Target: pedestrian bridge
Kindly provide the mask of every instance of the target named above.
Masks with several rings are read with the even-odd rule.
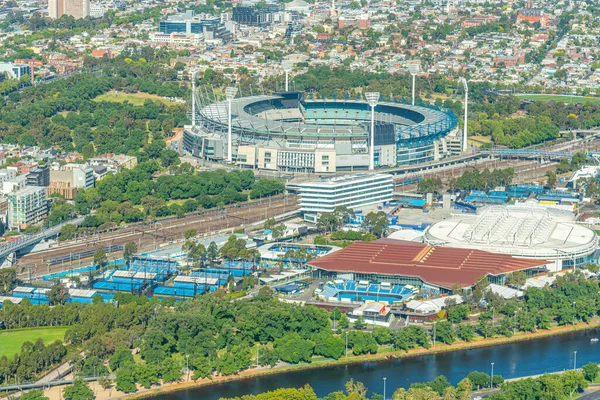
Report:
[[[33,246],[42,241],[58,235],[62,227],[67,224],[79,225],[85,219],[81,217],[74,220],[71,220],[61,224],[45,229],[38,233],[26,235],[18,240],[9,242],[6,242],[0,246],[0,260],[3,260],[11,254],[20,250]]]

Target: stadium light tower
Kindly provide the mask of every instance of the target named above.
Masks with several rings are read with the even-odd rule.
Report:
[[[238,87],[226,87],[225,91],[228,103],[228,128],[227,147],[228,151],[227,160],[229,163],[233,163],[232,150],[232,101],[235,97],[238,91]]]
[[[192,89],[192,117],[191,119],[192,123],[192,127],[195,127],[196,123],[196,99],[195,101],[196,93],[196,75],[198,71],[196,69],[192,69],[191,71]]]
[[[364,94],[368,103],[371,108],[371,132],[370,143],[369,166],[369,170],[374,170],[374,147],[375,125],[375,107],[377,104],[380,96],[380,92],[368,92]]]
[[[282,66],[285,73],[285,92],[289,91],[289,74],[292,70],[294,65],[292,61],[290,60],[285,60],[282,62]]]
[[[412,77],[412,104],[414,107],[415,101],[415,96],[416,76],[417,74],[420,70],[420,65],[415,63],[411,63],[413,64],[408,64],[408,69]]]
[[[468,111],[468,84],[467,80],[463,77],[461,77],[459,81],[462,83],[464,90],[465,94],[464,115],[464,126],[462,138],[462,151],[466,151],[467,149],[467,137],[468,129],[467,131]]]

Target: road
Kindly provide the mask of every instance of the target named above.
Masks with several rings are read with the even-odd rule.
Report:
[[[134,242],[138,244],[138,250],[143,252],[156,249],[160,244],[182,240],[185,232],[193,228],[200,234],[213,234],[220,230],[244,226],[296,210],[298,209],[297,196],[288,195],[274,199],[265,199],[236,206],[230,206],[225,209],[212,211],[179,219],[173,218],[157,221],[151,224],[131,226],[116,231],[103,233],[62,243],[57,247],[23,256],[17,262],[19,274],[29,273],[27,266],[33,265],[32,272],[33,278],[50,273],[61,272],[61,264],[48,267],[46,262],[54,258],[85,251],[100,247],[106,247]]]

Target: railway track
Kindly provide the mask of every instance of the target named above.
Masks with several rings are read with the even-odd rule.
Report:
[[[161,244],[182,240],[186,231],[194,229],[200,234],[212,234],[224,229],[240,227],[292,211],[297,209],[297,196],[288,196],[284,198],[258,201],[238,207],[229,207],[223,210],[179,219],[161,220],[151,224],[131,226],[120,230],[91,236],[73,241],[67,242],[58,247],[26,255],[20,258],[17,263],[17,269],[20,274],[28,273],[31,268],[33,277],[49,273],[61,271],[62,265],[47,266],[47,261],[51,259],[78,253],[96,248],[123,245],[130,242],[136,242],[139,251],[148,251],[156,249]]]

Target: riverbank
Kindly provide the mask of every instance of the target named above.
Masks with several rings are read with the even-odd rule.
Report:
[[[236,375],[206,379],[163,385],[150,389],[143,389],[136,393],[128,395],[124,394],[110,396],[110,398],[127,399],[143,399],[174,392],[230,382],[293,372],[369,362],[375,362],[393,358],[401,359],[481,348],[532,340],[552,336],[593,329],[599,327],[600,319],[595,319],[588,323],[583,323],[572,326],[554,327],[548,330],[544,330],[531,333],[518,333],[512,337],[507,337],[480,339],[469,342],[456,342],[451,345],[439,344],[429,349],[421,348],[411,350],[407,352],[401,351],[390,351],[371,355],[351,356],[337,360],[319,360],[310,364],[288,365],[280,367],[248,370]],[[97,399],[108,398],[98,393]]]

